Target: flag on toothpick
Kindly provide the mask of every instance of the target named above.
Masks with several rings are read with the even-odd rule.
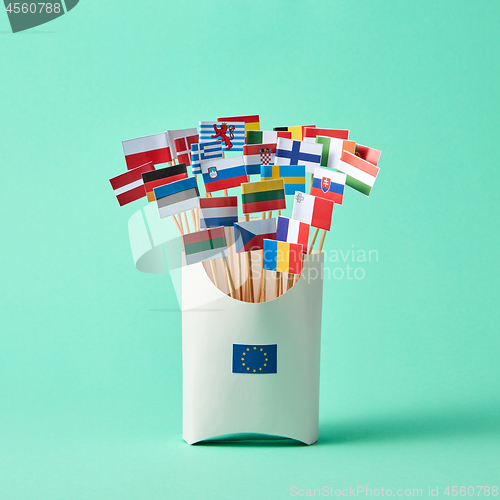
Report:
[[[292,219],[306,223],[316,228],[329,231],[331,227],[331,222],[333,213],[334,203],[331,201],[323,198],[319,198],[305,193],[297,192],[294,198],[294,203],[292,213]]]
[[[351,153],[344,151],[341,157],[338,168],[339,171],[344,173],[347,175],[346,184],[347,185],[367,196],[369,196],[377,176],[380,169],[371,163]]]
[[[191,151],[192,173],[196,175],[197,174],[201,174],[201,164],[207,161],[220,158],[224,158],[223,157],[222,145],[220,141],[209,141],[211,142],[206,142],[194,144],[191,145]]]
[[[122,206],[146,196],[146,193],[142,177],[142,174],[146,172],[154,171],[154,165],[150,162],[130,170],[109,180],[110,182],[120,206]]]
[[[264,239],[275,239],[276,235],[276,219],[273,218],[269,219],[262,219],[240,222],[234,224],[234,229],[236,252],[246,252],[259,250],[263,250],[263,243]]]
[[[276,165],[305,165],[307,173],[312,173],[316,167],[320,166],[323,147],[321,144],[311,143],[295,140],[279,138],[278,140],[275,161]]]
[[[315,125],[303,125],[305,126],[301,126],[279,127],[274,127],[273,130],[276,131],[280,131],[282,132],[287,131],[292,133],[292,139],[302,141],[303,139],[306,127],[315,127]]]
[[[314,141],[323,146],[321,161],[321,166],[333,169],[333,170],[337,169],[341,157],[342,151],[346,150],[354,154],[356,145],[355,141],[344,140],[340,139],[321,136],[317,136]]]
[[[310,194],[314,196],[327,199],[341,205],[343,202],[343,197],[346,180],[346,174],[337,171],[333,171],[322,168],[315,168],[314,173],[313,180]]]
[[[188,177],[186,164],[180,164],[148,172],[142,174],[143,181],[148,201],[149,202],[155,201],[154,188],[173,182],[183,179]]]
[[[264,181],[281,178],[284,179],[285,195],[294,195],[296,191],[300,191],[305,192],[305,165],[272,165],[264,166],[261,167],[261,180]]]
[[[270,165],[274,164],[276,149],[276,144],[268,143],[269,144],[247,145],[243,146],[243,157],[247,174],[248,175],[259,175],[261,170],[261,165]]]
[[[267,144],[271,143],[276,144],[279,137],[290,139],[292,139],[292,132],[284,131],[277,132],[277,131],[250,130],[249,130],[248,129],[246,136],[246,145],[263,144]]]
[[[200,228],[203,229],[224,226],[232,227],[234,223],[238,222],[238,198],[235,196],[228,196],[226,197],[222,197],[200,198]]]
[[[191,129],[172,130],[167,132],[169,143],[174,146],[172,149],[172,157],[178,159],[179,163],[185,163],[188,167],[191,163],[191,158],[190,153],[191,145],[199,142],[199,136],[196,128],[189,128]]]
[[[237,116],[231,117],[217,118],[217,122],[239,122],[237,123],[243,122],[245,125],[245,138],[250,130],[254,131],[260,129],[260,120],[259,115],[251,115],[249,116]]]
[[[302,252],[307,254],[310,228],[309,224],[285,217],[280,216],[278,218],[276,234],[276,240],[285,242],[298,244],[302,245]]]
[[[380,158],[381,152],[382,151],[358,144],[357,143],[355,151],[355,155],[358,156],[364,160],[369,162],[376,166],[377,166]]]
[[[248,181],[242,155],[228,158],[208,161],[201,164],[203,178],[205,185],[205,189],[207,193],[239,186]]]
[[[282,178],[274,180],[248,183],[241,184],[242,200],[242,208],[244,214],[277,210],[281,210],[286,208],[286,203],[284,189],[284,182]]]
[[[122,144],[127,166],[129,170],[145,164],[151,162],[156,165],[172,161],[172,152],[166,131],[161,133],[123,141]]]
[[[264,240],[263,263],[263,270],[281,272],[300,275],[302,270],[302,257],[303,249],[302,245],[274,240]]]
[[[315,138],[318,136],[330,137],[344,140],[348,140],[349,136],[349,130],[337,129],[316,128],[316,127],[311,128],[307,126],[304,130],[304,141],[309,142],[315,142]]]
[[[199,142],[209,142],[217,139],[222,145],[224,151],[242,151],[245,143],[245,122],[209,122],[199,121]]]
[[[188,177],[188,178],[180,180],[155,188],[154,193],[159,211],[160,218],[166,217],[197,208],[199,208],[199,192],[196,177]]]
[[[222,257],[227,257],[227,245],[224,227],[215,228],[182,235],[187,266],[189,265]]]

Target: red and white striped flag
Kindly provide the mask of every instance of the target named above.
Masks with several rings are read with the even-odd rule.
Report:
[[[172,161],[172,152],[166,131],[162,133],[146,136],[134,139],[127,140],[122,142],[123,149],[126,161],[127,167],[130,170],[150,162],[156,165]]]
[[[153,163],[150,162],[130,170],[109,180],[114,191],[120,206],[122,206],[146,196],[146,191],[141,174],[155,170]]]

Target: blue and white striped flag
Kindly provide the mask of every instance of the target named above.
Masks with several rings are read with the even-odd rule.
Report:
[[[222,146],[220,141],[211,141],[209,142],[199,143],[191,145],[191,152],[192,174],[201,174],[201,164],[202,162],[223,157]]]
[[[241,122],[219,122],[215,121],[211,122],[205,122],[199,121],[199,142],[207,142],[215,140],[221,142],[224,151],[243,151],[243,146],[245,143],[245,123]]]

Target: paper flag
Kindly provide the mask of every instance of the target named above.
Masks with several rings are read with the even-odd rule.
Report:
[[[224,151],[242,151],[245,140],[245,122],[205,122],[199,121],[199,142],[209,142],[215,140],[221,141]]]
[[[302,141],[303,139],[306,127],[310,127],[314,128],[316,126],[314,125],[303,125],[305,126],[301,126],[279,127],[274,127],[273,130],[276,131],[288,131],[292,133],[292,139]]]
[[[322,168],[315,168],[311,190],[311,195],[330,200],[338,204],[342,204],[344,191],[346,180],[346,174],[341,172],[333,171]]]
[[[246,170],[244,165],[243,156],[238,156],[222,159],[218,159],[205,162],[201,164],[203,178],[205,185],[205,189],[207,193],[239,186],[248,181]]]
[[[245,252],[259,250],[263,250],[263,239],[275,239],[276,233],[276,219],[272,218],[270,219],[261,219],[241,222],[234,224],[234,229],[236,252]]]
[[[188,178],[180,180],[155,188],[154,193],[158,206],[160,218],[166,217],[199,207],[199,192],[197,184],[196,177],[188,177]]]
[[[285,195],[294,195],[296,191],[300,191],[305,192],[305,165],[270,165],[261,167],[261,180],[263,181],[280,178],[284,179]]]
[[[204,229],[209,228],[224,226],[232,227],[234,223],[238,222],[238,198],[235,196],[229,196],[223,197],[200,198],[200,228]]]
[[[302,268],[302,257],[303,249],[302,245],[274,240],[269,240],[264,240],[263,261],[263,270],[282,272],[293,274],[301,274]]]
[[[201,164],[207,161],[216,159],[223,158],[222,145],[220,141],[210,141],[191,145],[191,152],[192,172],[194,175],[201,174]]]
[[[172,153],[166,132],[151,135],[133,139],[122,141],[122,145],[126,161],[127,167],[129,170],[145,164],[151,162],[155,165],[166,163],[172,160]]]
[[[313,173],[315,167],[319,167],[321,163],[321,158],[323,147],[321,144],[311,143],[301,141],[278,138],[275,162],[278,165],[305,165],[307,173]]]
[[[188,177],[186,165],[184,164],[180,164],[160,169],[142,174],[143,181],[148,201],[150,202],[155,200],[154,188],[173,182],[183,179]]]
[[[363,159],[348,152],[344,151],[341,157],[338,168],[339,171],[347,174],[346,183],[345,184],[367,196],[369,196],[377,176],[380,169],[371,163]]]
[[[227,257],[227,245],[224,227],[214,228],[183,235],[183,239],[186,262],[189,265],[222,257]]]
[[[122,206],[145,196],[146,193],[142,177],[142,174],[146,172],[154,171],[154,165],[150,162],[128,171],[114,178],[110,179],[110,182],[120,206]]]
[[[285,242],[298,244],[302,245],[302,252],[307,254],[310,228],[309,224],[281,216],[278,218],[276,234],[276,240]]]
[[[292,213],[292,219],[304,222],[314,227],[328,231],[330,230],[334,204],[332,201],[299,192],[296,192],[294,199],[294,203]]]
[[[277,210],[281,210],[286,208],[286,203],[284,189],[284,182],[282,178],[274,180],[248,183],[241,184],[243,214],[248,214],[256,212],[261,212]]]
[[[286,131],[282,131],[278,132],[276,131],[248,130],[246,137],[246,145],[267,144],[271,143],[276,144],[279,137],[290,139],[292,139],[292,132]]]
[[[266,143],[268,144],[248,145],[243,146],[243,157],[247,174],[248,175],[259,175],[261,171],[261,165],[271,165],[275,163],[276,144],[272,143]]]

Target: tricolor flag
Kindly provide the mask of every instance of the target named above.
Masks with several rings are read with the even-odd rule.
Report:
[[[293,274],[301,274],[302,268],[302,257],[303,249],[302,245],[274,240],[269,240],[264,240],[263,259],[263,268],[264,270],[288,273]]]
[[[239,122],[237,123],[243,122],[245,125],[245,138],[247,135],[248,131],[252,130],[252,131],[260,129],[260,120],[259,115],[251,115],[249,116],[237,116],[231,117],[217,118],[217,122]]]
[[[351,153],[344,151],[339,162],[338,170],[347,174],[346,184],[356,190],[368,196],[369,196],[374,183],[380,169],[371,163]]]
[[[181,164],[167,167],[149,172],[143,173],[142,176],[148,201],[150,202],[155,200],[154,188],[179,180],[184,179],[188,177],[186,165],[184,164]]]
[[[295,140],[279,138],[278,140],[275,161],[276,165],[305,165],[307,173],[313,173],[315,167],[320,166],[323,147],[321,144],[311,143]]]
[[[195,232],[183,235],[184,250],[186,259],[187,266],[196,263],[215,259],[221,257],[227,257],[227,245],[224,227],[218,227],[211,229]]]
[[[321,136],[317,136],[314,141],[323,146],[321,161],[321,166],[333,169],[333,170],[337,169],[341,157],[342,151],[346,150],[354,154],[356,144],[355,141],[344,140],[340,139]]]
[[[220,141],[211,141],[191,145],[191,151],[192,173],[195,174],[201,174],[201,165],[203,162],[219,158],[223,158],[222,145]]]
[[[292,138],[292,132],[284,131],[278,132],[274,131],[248,130],[246,136],[246,145],[261,144],[267,144],[271,143],[276,144],[279,137],[290,139]]]
[[[199,136],[196,128],[189,128],[191,129],[186,129],[167,131],[169,142],[169,144],[173,145],[172,152],[173,159],[178,157],[179,163],[185,163],[188,167],[191,163],[190,158],[190,153],[191,145],[199,142]]]
[[[111,179],[110,182],[120,206],[122,206],[146,196],[146,193],[142,177],[142,174],[146,172],[154,171],[154,165],[150,162],[128,171]]]
[[[280,216],[277,223],[276,240],[285,242],[298,244],[302,245],[302,252],[307,254],[310,228],[309,224],[285,217]]]
[[[232,227],[234,223],[238,222],[238,198],[235,196],[224,197],[200,198],[200,228],[203,229],[224,226]]]
[[[263,243],[264,239],[275,239],[276,235],[276,219],[273,218],[269,219],[262,219],[240,222],[234,224],[234,229],[236,252],[243,252],[254,251],[263,249]]]
[[[280,178],[284,180],[285,195],[294,195],[296,191],[300,191],[305,192],[305,165],[272,165],[264,166],[261,167],[261,180],[264,181]]]
[[[273,374],[277,373],[277,344],[265,345],[267,344],[233,344],[232,359],[232,373],[243,374]]]
[[[284,189],[284,182],[282,178],[274,180],[248,183],[241,184],[242,200],[242,208],[244,214],[277,210],[281,210],[286,208],[286,203]]]
[[[266,143],[268,144],[248,145],[243,146],[243,158],[245,165],[247,175],[259,175],[261,170],[261,165],[270,165],[274,164],[276,149],[276,143]]]
[[[248,181],[242,155],[228,158],[208,161],[201,164],[203,178],[205,185],[205,189],[207,193],[239,186],[239,185]]]
[[[315,125],[304,125],[306,126],[302,126],[280,127],[274,127],[273,130],[276,131],[282,131],[280,132],[288,131],[292,133],[292,139],[302,141],[304,136],[306,127],[315,127]]]
[[[311,190],[310,194],[318,197],[327,199],[339,204],[343,204],[343,197],[346,180],[346,174],[337,171],[333,171],[322,168],[316,168],[314,172]]]
[[[323,198],[319,198],[308,194],[297,192],[295,195],[292,213],[292,219],[294,219],[308,224],[313,227],[329,231],[331,227],[331,223],[333,212],[334,203],[331,201]]]
[[[245,143],[245,122],[205,122],[199,121],[199,142],[209,142],[215,140],[220,141],[225,152],[226,151],[242,151]]]
[[[199,192],[197,184],[196,177],[188,177],[188,178],[180,180],[155,188],[154,193],[158,206],[160,218],[166,217],[193,209],[199,207]]]
[[[381,152],[382,151],[358,144],[357,143],[355,151],[355,155],[363,159],[364,160],[369,162],[378,167],[378,162],[380,158]]]
[[[133,139],[122,141],[122,144],[127,166],[129,170],[145,164],[151,162],[156,165],[172,161],[172,153],[166,132],[151,135]]]
[[[315,142],[315,138],[318,136],[330,137],[340,139],[347,140],[349,137],[349,130],[338,129],[334,129],[318,128],[314,127],[312,128],[306,127],[304,130],[304,141],[309,142]]]

